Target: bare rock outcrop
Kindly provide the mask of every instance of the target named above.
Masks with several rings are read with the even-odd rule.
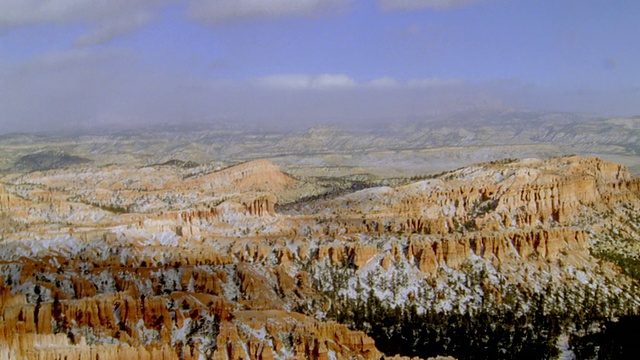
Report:
[[[223,351],[216,353],[216,359],[271,359],[276,354],[292,353],[294,357],[313,359],[348,358],[379,359],[381,354],[375,347],[375,341],[362,332],[350,330],[343,325],[331,322],[323,323],[306,316],[300,314],[281,311],[242,311],[235,313],[232,321],[221,324],[220,332],[217,338],[217,342]]]
[[[254,196],[243,196],[240,200],[244,206],[248,215],[257,216],[275,215],[275,206],[277,202],[275,195],[268,193],[258,194]]]
[[[294,184],[295,180],[279,171],[279,169],[270,162],[266,160],[254,160],[227,168],[193,180],[193,182],[197,182],[202,188],[223,192],[273,191],[281,191]]]
[[[472,234],[468,237],[454,236],[439,240],[414,236],[409,243],[407,254],[408,260],[414,261],[420,270],[429,273],[434,273],[439,265],[446,265],[455,269],[472,254],[487,258],[494,258],[499,261],[508,261],[510,257],[517,256],[525,260],[531,256],[535,255],[545,259],[554,259],[562,249],[570,249],[574,251],[584,251],[589,247],[586,232],[567,229],[556,229],[554,230],[508,231],[499,234],[483,233]]]

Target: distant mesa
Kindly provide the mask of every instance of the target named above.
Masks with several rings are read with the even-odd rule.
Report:
[[[77,156],[71,155],[61,150],[47,150],[23,156],[17,159],[14,163],[12,170],[17,171],[22,171],[26,172],[31,171],[39,171],[76,166],[92,162],[93,160]]]

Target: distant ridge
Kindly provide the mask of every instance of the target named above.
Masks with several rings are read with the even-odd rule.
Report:
[[[92,162],[91,159],[81,157],[68,154],[66,152],[59,150],[48,150],[23,156],[17,159],[14,163],[11,170],[28,172],[29,171],[40,171],[75,166]]]

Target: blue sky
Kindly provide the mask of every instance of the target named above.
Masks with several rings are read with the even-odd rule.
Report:
[[[640,1],[630,0],[189,0],[0,0],[0,132],[82,128],[101,126],[194,121],[301,124],[412,118],[454,111],[516,109],[583,112],[610,115],[639,115],[640,107]]]

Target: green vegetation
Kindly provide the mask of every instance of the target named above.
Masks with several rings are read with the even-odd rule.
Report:
[[[591,255],[597,258],[611,262],[619,266],[623,272],[625,274],[637,280],[640,280],[640,259],[631,256],[625,255],[609,250],[592,250]]]
[[[144,167],[166,166],[172,166],[181,168],[186,169],[194,168],[200,166],[200,164],[196,162],[188,160],[187,161],[176,159],[172,159],[165,162],[156,164],[151,164]]]
[[[88,163],[93,161],[86,158],[70,155],[62,151],[56,150],[49,150],[23,156],[16,160],[13,166],[13,170],[24,171],[40,171],[52,169],[69,167]]]
[[[578,359],[632,359],[636,358],[640,352],[640,342],[637,341],[640,337],[640,316],[635,315],[622,317],[617,321],[608,321],[601,326],[605,329],[599,332],[580,337],[574,336],[570,339],[573,350]]]
[[[591,250],[591,255],[599,259],[610,262],[620,267],[623,273],[637,280],[640,280],[640,255],[638,252],[638,240],[634,236],[640,228],[640,215],[637,214],[637,210],[631,204],[623,203],[622,208],[623,216],[618,217],[618,221],[621,221],[621,227],[611,225],[599,240],[595,242]],[[612,218],[616,215],[612,212],[605,214],[606,219]]]
[[[459,359],[541,359],[554,357],[558,354],[557,343],[565,317],[562,313],[543,313],[541,303],[520,316],[505,307],[494,307],[490,305],[473,314],[445,313],[430,311],[418,315],[415,305],[402,308],[384,306],[382,302],[374,296],[370,296],[365,300],[341,300],[329,315],[340,322],[345,323],[356,329],[365,330],[376,342],[376,346],[382,351],[388,354],[400,354],[404,356],[414,356],[427,357],[441,355],[450,355]]]
[[[404,356],[417,356],[425,358],[438,355],[449,355],[459,359],[543,359],[554,358],[559,354],[558,345],[559,337],[563,334],[571,333],[570,349],[582,354],[596,350],[601,341],[613,342],[608,333],[583,336],[593,329],[597,329],[610,318],[607,307],[612,306],[630,315],[635,313],[614,298],[606,306],[597,291],[594,295],[585,298],[573,308],[549,308],[547,301],[548,294],[538,293],[524,308],[514,296],[512,303],[505,297],[505,303],[499,304],[484,302],[480,308],[470,312],[439,312],[431,308],[419,314],[415,304],[392,307],[387,305],[371,293],[361,299],[338,298],[327,316],[354,329],[363,330],[375,340],[378,348],[387,354],[400,354]]]
[[[103,210],[117,214],[121,214],[129,212],[128,208],[114,204],[105,204],[93,202],[83,202],[88,205],[97,207]]]
[[[489,162],[489,164],[496,165],[505,165],[513,163],[519,161],[519,159],[515,158],[502,158],[504,159],[500,159],[494,160]]]
[[[461,360],[468,359],[544,359],[558,357],[561,335],[568,335],[568,350],[588,351],[590,338],[582,339],[597,331],[606,323],[619,316],[634,316],[638,310],[635,301],[628,294],[638,293],[633,283],[615,292],[609,282],[578,281],[563,283],[541,282],[542,288],[516,286],[501,279],[490,280],[491,275],[484,269],[464,264],[460,267],[465,273],[463,283],[447,283],[440,291],[437,279],[430,278],[419,284],[414,284],[400,267],[390,281],[377,282],[375,273],[360,279],[354,269],[346,267],[312,275],[316,281],[313,285],[331,299],[332,306],[326,316],[353,329],[364,331],[375,340],[377,348],[389,355],[397,354],[426,358],[438,355],[449,355]],[[408,285],[415,289],[409,297],[397,302],[388,300],[399,298]],[[390,291],[392,296],[385,299],[377,297],[376,291]],[[477,293],[477,301],[467,301],[464,305],[461,299]],[[455,294],[445,290],[457,288]],[[315,309],[307,309],[311,314]]]

